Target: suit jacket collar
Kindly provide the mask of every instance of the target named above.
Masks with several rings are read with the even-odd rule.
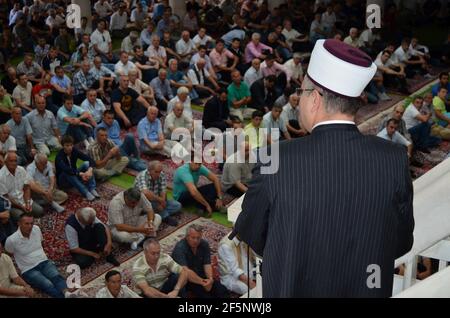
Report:
[[[359,132],[358,127],[354,124],[349,124],[351,123],[346,124],[342,123],[331,123],[329,124],[321,125],[314,128],[311,134],[314,135],[318,133],[328,132],[343,131],[341,132],[348,131]]]

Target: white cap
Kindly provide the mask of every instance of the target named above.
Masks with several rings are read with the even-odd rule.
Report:
[[[326,40],[318,40],[312,52],[307,72],[309,79],[318,86],[333,93],[347,97],[359,97],[375,74],[377,69],[376,65],[372,61],[370,57],[364,52],[338,40],[330,39]]]

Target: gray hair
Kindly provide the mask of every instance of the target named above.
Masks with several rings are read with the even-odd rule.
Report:
[[[148,163],[148,171],[152,171],[158,167],[162,166],[161,162],[157,160],[153,160]]]
[[[156,34],[152,36],[151,39],[152,41],[156,39],[159,40],[160,40],[160,39],[159,35]]]
[[[169,60],[168,63],[170,65],[175,62],[179,62],[174,58],[173,58]]]
[[[89,207],[86,207],[79,210],[79,214],[80,218],[82,218],[84,222],[88,222],[91,219],[96,217],[96,212],[93,208]]]
[[[164,68],[160,68],[158,72],[158,75],[162,74],[160,73],[166,72],[167,74],[167,70]]]
[[[159,241],[155,238],[148,238],[143,244],[143,248],[146,252],[148,250],[151,244],[158,245],[160,245]]]
[[[191,230],[192,230],[196,232],[201,233],[203,232],[203,227],[199,225],[196,224],[192,224],[188,226],[186,230],[186,236],[188,236]]]
[[[317,86],[305,75],[304,82],[304,88],[308,90],[315,89],[322,95],[323,99],[324,106],[325,112],[329,114],[333,114],[340,113],[354,116],[358,110],[362,105],[361,99],[357,98],[351,98],[343,96],[338,95],[327,90],[325,90]],[[306,94],[310,94],[312,92],[306,92]]]
[[[47,158],[46,154],[40,152],[35,155],[34,159],[36,163],[40,163],[45,161],[49,159]]]
[[[141,197],[141,193],[138,189],[134,188],[128,188],[124,193],[124,197],[128,200],[133,202],[137,202],[140,201]]]
[[[178,94],[189,94],[189,89],[186,87],[184,86],[182,86],[178,88],[177,93]]]
[[[261,35],[258,33],[256,32],[252,34],[251,38],[252,40],[256,40],[261,38]]]

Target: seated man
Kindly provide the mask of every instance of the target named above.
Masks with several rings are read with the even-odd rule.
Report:
[[[210,57],[207,54],[207,47],[203,45],[200,45],[197,53],[193,55],[189,63],[190,67],[194,67],[200,59],[204,59],[205,61],[205,69],[211,76],[213,78],[217,81],[217,75],[212,65]]]
[[[246,83],[241,80],[241,75],[239,71],[236,70],[231,73],[232,83],[228,86],[227,90],[228,94],[228,103],[230,111],[230,115],[238,117],[242,121],[251,117],[251,115],[256,109],[246,107],[251,103],[251,97],[250,90]]]
[[[398,124],[399,126],[399,121],[393,118],[392,118],[387,121],[386,127],[380,132],[376,135],[379,137],[404,146],[407,148],[408,156],[411,159],[413,147],[411,142],[401,135],[397,130]]]
[[[134,56],[134,52],[133,48],[136,46],[142,46],[142,43],[139,37],[139,35],[137,31],[131,31],[128,36],[127,36],[122,40],[121,45],[121,51],[123,51],[127,53],[132,56]]]
[[[57,119],[58,126],[61,134],[64,135],[71,136],[75,143],[83,142],[86,149],[89,147],[89,143],[93,142],[93,129],[97,124],[92,116],[89,112],[85,111],[80,107],[76,105],[74,105],[72,96],[68,95],[64,95],[64,105],[58,110]]]
[[[283,106],[283,110],[281,116],[286,124],[286,128],[290,135],[294,138],[304,136],[307,132],[301,128],[299,122],[299,103],[300,97],[296,94],[292,94],[289,98],[289,102]]]
[[[194,43],[190,37],[190,35],[189,31],[185,30],[184,30],[181,35],[181,36],[180,40],[176,43],[176,53],[181,57],[182,61],[189,62],[193,55],[197,51],[196,47]]]
[[[189,282],[186,287],[187,291],[192,293],[195,297],[204,298],[225,298],[229,295],[227,289],[218,281],[214,280],[213,276],[213,272],[211,264],[211,252],[208,242],[202,238],[202,233],[203,229],[199,226],[194,224],[189,226],[186,230],[186,234],[185,238],[178,242],[175,246],[172,252],[172,259],[181,266],[186,267],[191,270],[189,280]]]
[[[42,153],[38,153],[31,164],[27,166],[27,172],[32,179],[30,186],[33,199],[40,205],[46,205],[50,204],[53,209],[60,214],[66,210],[60,204],[64,203],[68,199],[68,195],[63,191],[56,189],[56,178],[52,164],[49,162],[46,155]]]
[[[200,58],[197,62],[193,67],[193,68],[188,71],[187,76],[191,81],[196,91],[200,97],[204,98],[212,95],[216,95],[216,91],[220,89],[220,87],[217,82],[210,73],[206,70],[206,63],[205,59]]]
[[[142,75],[142,81],[147,84],[151,82],[158,74],[158,69],[160,68],[160,64],[156,58],[150,58],[145,55],[143,50],[141,46],[134,46],[134,55],[133,62]]]
[[[0,195],[11,201],[11,206],[10,213],[13,221],[17,221],[22,214],[27,213],[39,218],[44,215],[44,209],[36,202],[31,199],[30,183],[33,181],[24,168],[17,165],[17,155],[13,152],[9,152],[5,157],[5,165],[0,170]]]
[[[75,213],[70,215],[66,220],[65,227],[65,234],[74,263],[80,266],[81,269],[87,268],[102,257],[106,257],[106,261],[116,266],[120,266],[120,264],[112,254],[112,242],[110,229],[99,220],[96,216],[96,211],[92,208],[86,207],[76,211]]]
[[[102,64],[102,60],[100,56],[96,56],[93,61],[93,65],[90,71],[93,74],[95,81],[93,85],[94,88],[98,87],[98,92],[103,99],[105,97],[105,93],[110,91],[115,83],[116,76],[114,72],[107,67]]]
[[[176,94],[178,89],[181,87],[187,87],[190,93],[189,93],[191,98],[195,98],[199,95],[193,90],[193,86],[191,81],[183,71],[179,69],[178,65],[179,65],[177,60],[173,58],[168,61],[169,67],[167,71],[167,78],[169,81],[171,89],[173,94]],[[184,63],[180,63],[180,68],[184,67],[185,68],[189,68],[188,64],[183,62]]]
[[[50,155],[50,150],[60,150],[62,147],[60,142],[61,138],[61,135],[57,125],[56,119],[53,113],[46,109],[46,101],[44,97],[40,96],[35,96],[35,106],[37,107],[26,116],[30,124],[32,132],[32,140],[38,153],[42,153],[46,155]]]
[[[260,111],[256,110],[252,115],[252,118],[250,123],[244,128],[244,132],[249,141],[250,145],[252,149],[256,149],[261,148],[267,145],[269,140],[268,139],[267,132],[264,127],[263,118],[264,114]]]
[[[11,202],[7,199],[1,196],[0,197],[0,243],[4,244],[6,240],[6,238],[13,234],[17,229],[15,225],[10,216]]]
[[[291,74],[291,84],[295,86],[296,87],[301,87],[301,83],[303,82],[304,75],[303,77],[303,67],[301,61],[303,56],[299,53],[293,53],[293,58],[287,61],[283,64],[284,68]]]
[[[4,157],[5,157],[7,153],[11,152],[16,153],[17,149],[16,146],[16,142],[14,137],[10,135],[11,131],[11,129],[8,125],[4,124],[0,126],[0,167],[2,167],[4,163]]]
[[[33,61],[33,55],[29,53],[28,53],[24,55],[24,60],[20,63],[17,66],[17,73],[19,73],[26,74],[30,82],[36,83],[39,82],[41,77],[45,74],[43,70],[39,64]]]
[[[166,139],[170,140],[173,133],[176,131],[183,135],[189,133],[192,137],[194,128],[192,117],[190,117],[185,113],[183,104],[181,102],[177,102],[173,107],[172,111],[166,116],[164,123],[164,134]]]
[[[33,297],[35,293],[31,286],[24,281],[18,274],[11,259],[8,255],[3,252],[3,242],[0,241],[0,298],[13,297],[15,298],[20,297]]]
[[[403,118],[406,124],[406,127],[411,135],[414,144],[417,150],[428,153],[430,148],[440,145],[441,139],[437,137],[431,136],[431,125],[429,121],[431,117],[431,114],[424,115],[420,113],[420,111],[423,105],[423,97],[417,95],[413,101],[406,109]]]
[[[286,123],[281,115],[282,111],[282,107],[278,105],[273,105],[272,110],[263,116],[263,125],[267,130],[269,141],[270,143],[278,141],[272,138],[276,137],[271,129],[277,129],[279,137],[277,138],[281,139],[291,140],[291,137],[287,129]]]
[[[132,290],[126,285],[122,283],[122,276],[120,272],[115,270],[109,270],[105,275],[105,287],[101,288],[96,294],[96,298],[142,298]]]
[[[169,114],[173,110],[175,103],[179,103],[183,104],[184,114],[192,120],[193,118],[191,103],[191,99],[189,96],[189,90],[186,86],[182,86],[178,88],[177,92],[177,96],[176,96],[170,100],[167,106],[167,114]]]
[[[26,214],[21,214],[19,222],[19,229],[6,240],[5,247],[6,252],[13,255],[19,269],[25,282],[33,288],[37,289],[54,298],[59,298],[70,297],[65,280],[58,271],[54,263],[50,261],[45,253],[42,245],[43,237],[40,228],[34,224],[34,219],[32,215]]]
[[[58,105],[58,106],[64,104],[64,95],[72,95],[73,93],[72,83],[68,76],[66,75],[64,69],[60,66],[55,67],[55,75],[51,79],[50,83],[52,84],[54,88],[53,92],[52,97],[53,104]]]
[[[74,103],[80,105],[86,97],[89,90],[93,88],[93,83],[94,85],[95,79],[94,74],[90,70],[90,62],[86,60],[81,63],[81,68],[74,74],[73,79],[73,87],[74,91],[73,95]]]
[[[225,48],[225,42],[221,39],[216,40],[216,47],[210,52],[209,56],[211,60],[212,65],[216,74],[220,75],[220,78],[222,81],[229,82],[231,81],[231,73],[236,67],[240,60],[235,55]],[[228,62],[233,61],[230,63]]]
[[[153,210],[161,216],[163,222],[176,227],[179,223],[173,218],[171,216],[179,212],[181,208],[181,204],[177,201],[167,199],[167,187],[165,174],[162,172],[163,168],[162,164],[158,161],[149,161],[147,170],[141,172],[135,179],[134,186],[137,189],[151,202]]]
[[[173,198],[178,201],[184,206],[191,204],[195,204],[199,209],[209,217],[211,217],[213,209],[218,209],[220,212],[224,212],[222,198],[222,191],[219,179],[216,175],[200,163],[190,162],[183,165],[176,169],[173,181]],[[197,185],[201,175],[207,178],[212,182],[206,185],[200,186]]]
[[[106,128],[98,128],[96,131],[96,141],[89,146],[88,151],[89,155],[95,163],[94,172],[94,176],[98,181],[103,182],[112,177],[118,175],[120,175],[127,165],[129,160],[126,156],[122,156],[120,152],[120,148],[114,144],[112,140],[108,139],[108,134]]]
[[[439,91],[437,96],[434,97],[433,100],[434,119],[435,123],[432,128],[432,135],[439,137],[446,140],[450,140],[450,113],[446,111],[445,100],[448,92],[446,88],[442,87]]]
[[[230,110],[228,106],[228,95],[226,89],[222,88],[218,91],[218,95],[214,96],[205,103],[203,114],[203,124],[205,128],[218,128],[223,132],[229,127],[231,127],[231,121],[229,117]]]
[[[120,126],[127,129],[138,124],[141,119],[145,117],[145,113],[150,106],[144,97],[139,95],[138,93],[129,87],[129,80],[128,76],[120,76],[119,85],[112,93],[111,96],[111,102],[114,110],[117,116]]]
[[[252,156],[250,145],[248,142],[243,142],[240,147],[239,151],[228,157],[224,165],[222,179],[223,190],[232,196],[239,197],[246,193],[248,189],[248,185],[252,177],[252,170],[257,159]]]
[[[251,108],[259,110],[265,113],[269,112],[272,108],[277,98],[277,94],[275,88],[276,77],[273,75],[269,75],[268,77],[262,78],[258,80],[253,83],[250,89],[251,95]]]
[[[398,121],[398,125],[396,131],[398,132],[409,141],[413,141],[407,129],[406,128],[406,124],[404,118],[403,120],[403,115],[405,111],[405,109],[403,105],[397,105],[392,113],[385,116],[380,125],[378,128],[378,132],[382,131],[386,127],[388,119],[395,119]]]
[[[441,88],[446,88],[447,90],[447,95],[445,99],[447,106],[450,101],[450,90],[449,73],[447,72],[441,72],[439,75],[439,82],[432,86],[432,93],[433,97],[437,96]]]
[[[100,128],[105,128],[108,134],[108,138],[113,141],[115,145],[119,146],[120,151],[120,155],[128,157],[129,161],[127,167],[137,171],[142,171],[146,169],[147,165],[140,157],[139,151],[133,134],[131,133],[126,134],[122,141],[120,137],[120,127],[118,121],[114,119],[114,115],[115,115],[113,110],[105,110],[103,114],[103,119],[101,123],[97,125],[97,129],[95,132]]]
[[[100,123],[102,119],[103,112],[107,109],[101,99],[97,98],[97,93],[95,89],[89,89],[86,94],[86,97],[80,106],[84,111],[90,113],[96,123]]]
[[[260,69],[262,74],[265,78],[272,75],[275,76],[275,81],[276,79],[275,85],[277,93],[277,98],[283,92],[285,88],[290,86],[291,80],[291,74],[284,65],[277,63],[274,55],[269,54],[264,62],[261,63]]]
[[[134,69],[129,71],[128,75],[129,79],[129,88],[133,89],[134,90],[140,95],[144,97],[150,105],[155,106],[157,105],[153,89],[150,85],[147,84],[143,81],[138,78],[138,74],[136,70],[135,71]]]
[[[170,140],[165,140],[165,138],[162,129],[161,121],[157,118],[158,114],[158,108],[153,106],[149,107],[146,116],[140,121],[138,125],[138,135],[140,143],[140,148],[141,152],[151,155],[152,154],[160,154],[165,156],[170,157],[172,147],[174,143]]]
[[[228,234],[219,242],[218,254],[220,278],[222,284],[231,291],[240,295],[245,294],[248,290],[256,287],[255,269],[256,269],[254,252],[250,249],[250,260],[248,260],[248,245],[236,238],[235,236],[231,241]],[[251,273],[249,278],[246,273]]]
[[[32,85],[30,81],[28,81],[27,74],[17,74],[18,81],[17,79],[17,87],[16,85],[12,94],[12,97],[16,106],[21,108],[24,113],[29,113],[32,109]]]
[[[142,76],[142,75],[140,71],[136,66],[134,63],[129,60],[129,57],[127,52],[122,51],[120,54],[120,60],[116,63],[114,67],[114,71],[117,77],[124,76],[128,76],[129,71],[133,70],[137,70],[138,72],[138,76],[141,80]]]
[[[141,291],[143,297],[148,298],[167,298],[186,297],[186,293],[185,286],[189,277],[189,271],[175,262],[167,253],[161,253],[161,248],[159,242],[155,239],[147,239],[144,244],[144,252],[142,256],[137,259],[133,266],[133,280],[137,286]]]
[[[409,49],[410,44],[410,40],[405,37],[402,41],[400,46],[393,53],[396,57],[399,62],[405,65],[405,72],[408,78],[413,77],[417,72],[423,75],[427,78],[431,78],[431,75],[429,73],[429,66],[426,60],[421,56],[414,56],[413,51]]]
[[[404,68],[404,65],[398,62],[395,57],[392,56],[392,52],[387,49],[380,53],[374,62],[383,77],[385,86],[399,86],[399,92],[409,95],[408,85],[406,81],[406,76]]]
[[[161,68],[158,73],[158,77],[154,78],[150,83],[150,84],[154,91],[159,111],[167,111],[167,106],[169,102],[174,96],[170,85],[170,81],[167,78],[167,72],[165,69]]]
[[[108,213],[108,224],[111,229],[112,239],[118,242],[131,244],[131,249],[136,250],[141,242],[147,237],[155,237],[158,229],[161,223],[161,216],[153,212],[152,205],[140,191],[134,188],[129,189],[119,193],[113,197],[109,204]]]
[[[5,123],[10,119],[11,119],[11,112],[14,105],[10,95],[7,92],[4,87],[0,85],[0,124],[4,124]]]
[[[32,159],[36,152],[32,138],[32,129],[30,124],[27,118],[22,116],[22,110],[18,107],[14,107],[11,114],[12,118],[6,123],[11,129],[11,135],[15,138],[18,158],[19,159],[18,164],[24,166]]]
[[[55,162],[57,183],[60,188],[68,188],[75,187],[88,201],[92,201],[96,198],[100,197],[96,190],[96,183],[93,174],[93,167],[96,165],[92,158],[91,158],[74,147],[74,141],[72,137],[67,135],[62,138],[62,143],[63,149],[60,150],[56,156]],[[85,162],[78,168],[76,163],[79,159]]]
[[[252,60],[251,67],[245,72],[244,77],[244,82],[248,85],[246,86],[251,87],[253,83],[262,78],[263,78],[263,76],[260,68],[261,62],[259,59],[256,58]]]

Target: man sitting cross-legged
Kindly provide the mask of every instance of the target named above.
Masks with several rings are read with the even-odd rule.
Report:
[[[178,242],[175,246],[172,252],[172,259],[180,265],[188,268],[191,270],[189,280],[189,282],[186,287],[188,291],[192,292],[196,297],[205,298],[224,298],[228,296],[228,290],[218,281],[214,280],[213,276],[213,272],[211,264],[211,255],[209,244],[206,240],[202,239],[202,233],[203,229],[199,226],[194,224],[187,228],[185,238]]]
[[[56,179],[53,167],[44,153],[38,153],[35,157],[33,162],[27,167],[27,171],[32,180],[30,184],[33,199],[41,205],[45,205],[49,204],[59,213],[64,212],[65,208],[60,205],[68,199],[68,195],[63,191],[56,189]]]
[[[120,151],[120,155],[128,157],[129,161],[127,167],[137,171],[141,171],[146,170],[147,166],[146,162],[141,159],[137,145],[133,134],[131,133],[126,134],[122,140],[120,134],[120,127],[118,121],[114,119],[115,114],[113,110],[105,110],[103,114],[103,118],[101,123],[97,125],[97,129],[95,132],[99,129],[102,128],[106,129],[108,134],[108,138],[113,141],[115,145],[119,146]]]
[[[405,146],[407,149],[408,157],[411,158],[412,154],[413,146],[411,142],[409,141],[397,131],[398,126],[400,122],[396,119],[392,118],[387,121],[386,126],[383,130],[378,133],[377,136],[386,140]]]
[[[65,224],[65,235],[69,246],[69,250],[72,256],[73,261],[83,269],[88,267],[101,258],[106,256],[106,261],[116,266],[120,266],[120,264],[114,257],[111,252],[112,250],[112,242],[110,229],[99,220],[96,216],[96,211],[92,208],[86,207],[76,211],[76,212],[68,217]]]
[[[105,278],[105,284],[106,286],[99,290],[96,295],[96,298],[142,298],[132,290],[126,285],[122,283],[122,276],[120,272],[115,270],[111,270],[106,273]]]
[[[161,253],[161,248],[159,242],[155,239],[147,239],[144,244],[144,252],[142,256],[137,259],[133,266],[133,279],[137,286],[141,291],[144,298],[167,298],[186,297],[186,293],[185,286],[188,280],[190,271],[176,263],[170,256],[165,253]]]
[[[133,187],[127,190],[119,193],[110,201],[108,212],[108,225],[110,226],[113,239],[120,243],[127,243],[131,244],[131,249],[135,250],[138,246],[146,237],[155,236],[158,229],[161,223],[161,215],[153,213],[152,205],[141,192]]]
[[[134,185],[151,203],[154,211],[160,215],[163,222],[173,226],[179,225],[178,223],[174,218],[170,217],[181,210],[181,204],[177,201],[167,199],[167,190],[166,177],[163,171],[163,165],[157,160],[149,162],[147,170],[143,171],[136,177]]]
[[[122,156],[120,152],[120,148],[114,144],[112,140],[108,139],[108,134],[106,128],[99,128],[96,132],[96,141],[89,146],[88,151],[91,158],[95,161],[94,174],[97,180],[103,182],[115,175],[120,175],[127,165],[129,160],[126,156]]]

